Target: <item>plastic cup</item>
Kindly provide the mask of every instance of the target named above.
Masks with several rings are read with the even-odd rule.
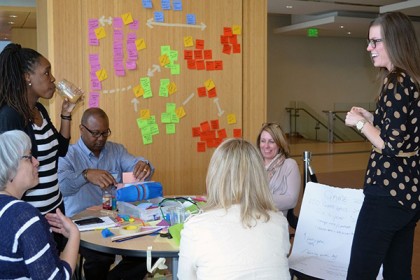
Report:
[[[66,98],[72,103],[76,103],[79,99],[84,93],[83,91],[72,83],[64,79],[59,82],[58,82],[56,86],[59,94],[64,98]]]

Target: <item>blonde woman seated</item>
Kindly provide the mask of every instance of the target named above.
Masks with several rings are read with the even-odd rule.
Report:
[[[36,208],[20,199],[25,192],[39,183],[38,174],[39,161],[31,156],[31,140],[23,131],[13,130],[0,134],[0,227],[1,231],[0,246],[0,279],[71,279],[76,263],[79,247],[80,235],[77,226],[58,209],[56,213],[49,213],[44,217]],[[62,234],[68,238],[68,243],[59,257],[52,231]]]
[[[212,157],[209,166],[206,179],[207,193],[207,204],[203,212],[190,218],[185,224],[181,234],[178,275],[179,279],[230,279],[272,279],[289,280],[290,276],[287,257],[290,245],[289,241],[288,224],[284,216],[275,208],[268,186],[267,177],[258,150],[247,141],[238,139],[228,139],[217,148]]]
[[[296,206],[299,196],[301,185],[301,178],[299,168],[295,160],[289,157],[290,153],[289,145],[285,135],[279,124],[271,123],[267,123],[263,125],[257,138],[257,146],[264,160],[264,164],[269,180],[269,187],[273,196],[274,202],[278,210],[282,211],[285,216],[287,215],[287,210],[292,209]]]

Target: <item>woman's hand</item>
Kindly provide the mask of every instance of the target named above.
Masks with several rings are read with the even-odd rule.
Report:
[[[60,209],[56,209],[56,213],[49,213],[45,215],[45,217],[50,225],[53,232],[59,233],[68,238],[71,236],[79,235],[80,234],[78,229],[71,219],[63,215]]]
[[[356,112],[362,115],[364,119],[365,119],[370,123],[372,124],[373,122],[373,118],[374,118],[372,113],[363,108],[359,107],[352,107],[351,111]]]
[[[72,112],[77,105],[79,103],[83,101],[84,97],[83,96],[79,98],[76,103],[71,103],[68,98],[65,98],[62,104],[62,107],[61,114],[65,116],[70,116]]]

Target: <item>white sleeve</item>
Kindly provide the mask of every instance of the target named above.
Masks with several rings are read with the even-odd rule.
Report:
[[[190,227],[188,222],[184,223],[184,228],[181,232],[181,236],[179,258],[178,271],[178,275],[177,275],[180,280],[186,279],[187,280],[192,280],[197,279],[196,268],[197,270],[196,261],[196,251],[198,246],[194,240],[196,236],[191,226]]]

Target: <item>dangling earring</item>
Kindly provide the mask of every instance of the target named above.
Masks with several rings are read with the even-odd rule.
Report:
[[[30,81],[28,84],[30,87],[32,85]]]

